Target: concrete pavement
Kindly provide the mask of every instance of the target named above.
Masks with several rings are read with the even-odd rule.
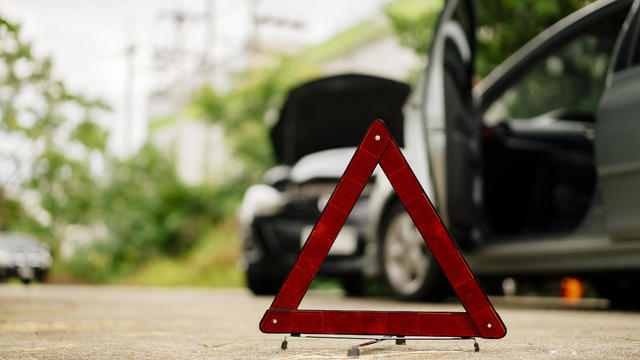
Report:
[[[32,286],[0,285],[0,359],[190,359],[345,359],[348,347],[363,342],[358,340],[290,339],[288,351],[279,350],[283,336],[261,334],[256,326],[273,297],[256,297],[243,289],[147,288],[139,287],[36,285]],[[581,309],[542,309],[532,303],[520,301],[516,307],[501,299],[496,307],[508,328],[508,335],[502,340],[479,340],[481,351],[474,354],[471,341],[410,341],[404,346],[398,346],[390,341],[362,348],[360,359],[397,358],[422,359],[640,359],[640,313]],[[455,304],[404,303],[383,299],[348,299],[336,292],[309,292],[300,308],[317,309],[426,310],[441,311],[461,309]]]

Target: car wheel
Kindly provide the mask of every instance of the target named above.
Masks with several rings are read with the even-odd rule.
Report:
[[[35,275],[35,269],[31,267],[26,266],[22,266],[17,268],[17,274],[24,285],[28,284],[31,282]]]
[[[394,296],[403,300],[442,300],[445,294],[443,287],[443,276],[438,264],[433,257],[428,247],[401,203],[397,202],[390,209],[382,224],[382,236],[380,250],[380,259],[386,284]]]
[[[607,277],[598,277],[593,280],[593,284],[600,296],[609,299],[611,308],[618,309],[640,309],[637,299],[640,294],[637,284],[638,273],[627,277],[621,275],[617,275],[617,278]]]
[[[354,274],[352,275],[346,275],[340,278],[340,282],[347,296],[359,297],[365,295],[365,289],[366,289],[364,276],[361,274]]]
[[[36,280],[43,283],[46,282],[46,281],[48,277],[48,270],[41,269],[37,269],[35,272],[35,276]]]
[[[263,272],[255,270],[250,267],[246,273],[247,279],[247,283],[250,290],[256,295],[274,295],[278,293],[284,281],[284,274],[282,277],[272,276],[268,275]]]

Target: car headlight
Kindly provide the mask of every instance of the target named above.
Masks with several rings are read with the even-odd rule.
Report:
[[[255,216],[264,216],[273,215],[279,212],[283,209],[285,202],[283,195],[274,188],[270,186],[262,184],[258,184],[250,187],[245,194],[243,200],[240,210],[240,216],[239,216],[241,224],[249,224]]]

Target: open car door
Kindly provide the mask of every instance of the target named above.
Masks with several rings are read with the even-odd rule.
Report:
[[[640,239],[640,124],[639,120],[640,114],[640,1],[635,1],[617,45],[617,53],[614,60],[607,88],[600,104],[596,120],[596,158],[599,180],[602,188],[606,227],[612,239]]]
[[[446,2],[437,22],[429,52],[428,65],[405,107],[405,122],[404,127],[405,155],[418,180],[426,191],[457,243],[464,246],[475,223],[480,217],[475,215],[477,203],[473,201],[472,191],[479,172],[477,147],[479,127],[474,119],[471,86],[471,77],[473,73],[475,12],[472,0],[451,0]],[[401,203],[393,199],[394,193],[388,182],[380,181],[372,197],[372,233],[377,233],[378,250],[375,254],[382,274],[391,292],[398,298],[439,300],[446,292],[445,283],[439,267]]]
[[[421,112],[419,124],[405,125],[408,132],[420,127],[423,135],[420,139],[425,142],[416,147],[425,148],[427,156],[427,166],[423,177],[428,177],[435,191],[430,194],[441,216],[447,225],[455,240],[460,244],[466,243],[472,230],[479,219],[477,212],[480,200],[479,151],[479,135],[480,127],[474,114],[472,96],[472,77],[474,70],[475,46],[475,27],[476,15],[473,0],[451,0],[446,3],[438,21],[429,53],[428,64],[423,80],[423,95],[420,106]],[[411,157],[410,133],[405,134],[410,157]],[[429,190],[428,181],[424,181],[423,185]]]

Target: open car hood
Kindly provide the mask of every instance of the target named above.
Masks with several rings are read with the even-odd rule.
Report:
[[[399,145],[403,146],[403,120],[402,107],[409,93],[410,89],[408,85],[393,80],[366,75],[348,74],[318,79],[301,85],[290,92],[281,111],[277,122],[270,133],[277,161],[281,164],[291,165],[307,154],[334,148],[357,146],[371,122],[375,119],[383,119]]]

